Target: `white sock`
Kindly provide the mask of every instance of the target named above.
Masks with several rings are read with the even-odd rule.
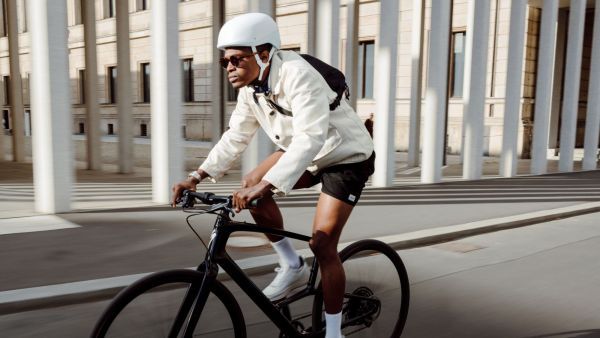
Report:
[[[300,267],[300,257],[297,253],[292,244],[289,238],[284,238],[277,242],[271,242],[271,244],[283,262],[293,269],[296,269]]]
[[[334,314],[325,313],[326,325],[326,334],[325,338],[340,338],[344,337],[341,332],[342,311],[338,313]]]

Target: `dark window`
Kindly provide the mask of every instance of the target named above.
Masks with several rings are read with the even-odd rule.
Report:
[[[117,70],[116,66],[110,66],[112,67],[108,67],[107,72],[108,77],[107,81],[108,85],[108,103],[116,103],[116,92]]]
[[[451,62],[450,97],[462,97],[463,95],[464,62],[465,52],[465,38],[466,32],[456,32],[452,34],[452,49]]]
[[[0,35],[4,37],[8,36],[8,26],[7,11],[6,0],[2,0],[2,35]]]
[[[148,0],[141,0],[141,8],[139,9],[144,10],[145,10],[149,9],[149,5]]]
[[[150,63],[142,63],[141,66],[142,94],[142,102],[150,102]]]
[[[107,130],[107,134],[110,135],[114,135],[114,125],[112,124],[108,124],[107,127],[108,127]]]
[[[239,93],[238,89],[233,88],[233,87],[228,81],[227,92],[227,100],[231,102],[233,102],[237,101],[238,91]]]
[[[79,103],[81,104],[85,104],[85,69],[80,69],[78,73],[79,73],[79,99],[80,97]]]
[[[373,98],[374,69],[374,41],[363,41],[359,43],[358,60],[358,98],[365,99],[369,99]]]
[[[141,124],[140,127],[140,136],[146,137],[147,135],[147,125],[145,124]]]
[[[4,89],[4,105],[10,105],[10,76],[5,76],[3,77]]]
[[[186,136],[186,126],[182,126],[182,136],[185,140]]]
[[[2,119],[3,128],[6,130],[10,129],[9,111],[7,110],[3,110]]]
[[[116,0],[108,0],[108,17],[113,18],[111,17],[115,17],[116,9]]]
[[[299,53],[300,53],[300,47],[291,47],[289,48],[282,48],[282,50],[293,51]]]
[[[84,123],[79,123],[79,134],[84,134],[85,132],[85,128]]]
[[[183,85],[182,83],[183,97],[183,102],[194,102],[194,87],[193,66],[192,59],[184,59],[182,62],[183,73],[182,76]]]

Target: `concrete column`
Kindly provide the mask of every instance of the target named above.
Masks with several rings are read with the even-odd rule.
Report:
[[[409,125],[408,156],[408,167],[415,167],[419,165],[420,141],[421,129],[422,86],[423,70],[423,59],[422,55],[424,40],[424,16],[425,0],[413,0],[412,5],[412,21],[411,44],[411,91]]]
[[[85,84],[86,126],[87,168],[91,170],[99,170],[102,168],[101,155],[101,145],[100,116],[97,92],[97,75],[98,69],[97,65],[96,42],[96,23],[95,6],[93,1],[83,1],[82,6],[84,29],[85,53]]]
[[[347,28],[346,41],[346,49],[345,72],[346,82],[349,86],[350,98],[349,103],[351,107],[356,110],[358,87],[358,78],[357,73],[358,69],[358,49],[359,45],[358,41],[359,37],[358,31],[359,25],[359,11],[360,5],[359,0],[347,0],[346,4],[347,6],[347,17],[346,24]]]
[[[67,36],[67,10],[65,1],[49,2],[42,0],[28,0],[28,11],[30,27],[32,74],[31,88],[32,90],[31,101],[33,121],[33,165],[35,196],[35,211],[46,213],[69,212],[71,205],[71,193],[74,174],[71,133],[69,127],[72,122],[71,108],[69,95],[70,91],[69,78]]]
[[[573,171],[573,157],[574,153],[579,102],[581,65],[583,48],[583,42],[586,4],[586,0],[572,0],[570,6],[568,37],[563,100],[560,136],[559,170],[563,172],[568,172]]]
[[[334,67],[338,67],[339,51],[339,18],[340,0],[320,0],[316,2],[316,15],[315,24],[316,22],[315,56],[318,58]]]
[[[464,80],[463,88],[464,112],[463,122],[464,148],[463,178],[469,180],[480,179],[482,174],[483,158],[484,118],[486,88],[488,48],[491,0],[470,0],[469,7],[466,40]]]
[[[220,29],[224,23],[225,13],[224,1],[218,0],[212,0],[212,43],[211,47],[213,51],[211,73],[211,88],[212,100],[211,104],[212,118],[212,139],[213,145],[219,141],[225,129],[225,99],[224,94],[225,82],[224,73],[218,61],[223,55],[223,52],[216,47],[218,38],[218,34]]]
[[[128,1],[116,1],[117,49],[117,107],[119,126],[118,132],[119,142],[119,173],[133,173],[134,159],[133,144],[134,146],[133,132],[131,74],[129,22],[129,6]]]
[[[307,21],[307,48],[306,53],[315,56],[316,54],[316,0],[308,0]]]
[[[375,47],[375,65],[374,92],[376,104],[374,127],[374,137],[375,151],[377,155],[375,163],[375,171],[372,180],[374,186],[385,187],[392,186],[395,175],[395,140],[394,136],[395,126],[396,82],[399,9],[398,1],[392,0],[380,0],[381,11],[378,40]]]
[[[10,100],[11,107],[12,129],[13,161],[20,162],[24,162],[25,158],[24,125],[24,119],[23,96],[20,68],[18,34],[17,9],[17,0],[6,0],[8,23],[8,36],[9,52],[11,97]]]
[[[555,78],[552,94],[552,105],[550,123],[550,128],[548,142],[548,147],[554,149],[558,149],[558,140],[559,124],[563,85],[564,73],[566,38],[568,19],[568,13],[566,9],[559,9],[558,14],[557,42],[556,47],[554,67],[554,80]]]
[[[151,101],[151,117],[152,125],[151,132],[153,201],[159,203],[168,203],[170,199],[171,185],[185,178],[183,164],[181,104],[182,99],[181,90],[181,62],[179,56],[178,1],[153,1],[151,11],[152,60]]]
[[[272,153],[275,151],[273,142],[269,138],[264,131],[260,128],[255,135],[251,142],[246,149],[242,156],[242,173],[245,174],[249,172],[255,168]],[[248,0],[248,4],[249,12],[259,12],[267,14],[274,18],[275,18],[275,4],[273,0]]]
[[[591,67],[586,120],[584,148],[584,156],[582,165],[584,170],[595,170],[597,167],[597,161],[598,147],[600,128],[600,0],[596,0],[594,14],[594,27],[592,49]]]
[[[447,106],[448,61],[449,45],[451,1],[437,1],[432,3],[431,16],[430,48],[428,62],[428,75],[425,99],[425,116],[421,179],[422,183],[435,183],[441,180],[444,150],[445,128],[445,118]]]
[[[543,2],[542,13],[541,32],[539,46],[535,102],[533,136],[531,158],[531,173],[536,175],[545,174],[547,170],[547,156],[551,109],[554,74],[554,64],[556,44],[556,33],[558,21],[558,0],[547,0]]]
[[[503,137],[500,167],[500,175],[507,177],[515,176],[517,171],[518,153],[517,145],[519,126],[519,121],[522,105],[521,101],[522,95],[522,87],[524,48],[526,21],[525,17],[527,4],[527,0],[515,0],[511,2],[509,38],[506,91],[504,116]]]

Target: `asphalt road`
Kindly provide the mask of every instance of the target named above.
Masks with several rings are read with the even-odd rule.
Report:
[[[400,251],[408,270],[411,281],[411,308],[403,337],[488,337],[492,338],[523,337],[574,337],[583,338],[600,337],[600,262],[598,258],[600,243],[599,213],[581,216],[473,237],[428,247]],[[85,337],[99,314],[106,305],[105,301],[11,314],[0,317],[0,337]],[[233,291],[243,309],[250,337],[277,337],[277,329],[233,286]],[[271,276],[257,276],[256,282],[260,286],[266,284]],[[223,314],[216,311],[211,322],[217,325]],[[228,337],[225,333],[215,337]]]

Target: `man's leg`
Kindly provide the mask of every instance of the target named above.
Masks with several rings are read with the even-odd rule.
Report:
[[[300,257],[294,248],[290,239],[268,234],[266,235],[280,258],[280,268],[277,276],[270,285],[266,287],[263,291],[268,298],[272,300],[276,300],[284,297],[293,289],[304,284],[308,278],[310,272],[308,267]],[[283,219],[279,208],[272,197],[268,196],[261,199],[257,207],[249,210],[255,222],[261,225],[283,230]],[[277,162],[283,154],[283,151],[277,151],[271,155],[257,166],[253,171],[244,176],[242,183],[242,187],[250,187],[255,185],[262,180],[264,176]],[[300,188],[312,186],[313,182],[311,173],[305,172],[299,180],[294,188]]]
[[[337,251],[337,247],[342,230],[348,219],[354,207],[322,192],[319,199],[313,225],[313,235],[310,242],[310,246],[315,255],[321,269],[321,277],[324,302],[326,313],[327,337],[340,337],[341,313],[342,309],[345,284],[345,274]]]

